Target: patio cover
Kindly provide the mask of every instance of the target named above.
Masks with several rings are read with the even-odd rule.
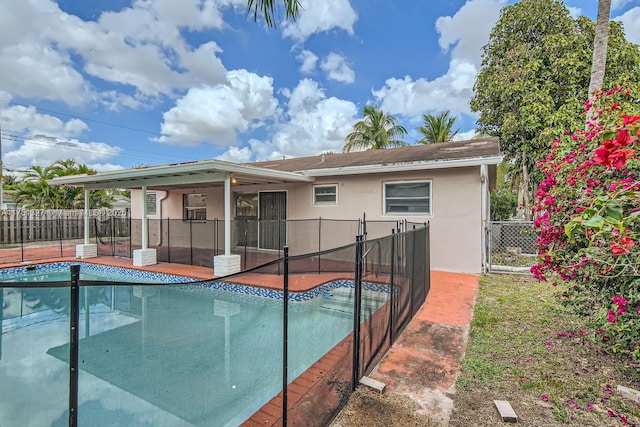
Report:
[[[84,246],[89,246],[89,220],[88,209],[89,191],[103,189],[142,189],[142,217],[147,218],[146,193],[147,189],[164,190],[171,188],[224,186],[225,256],[231,256],[231,182],[239,184],[254,184],[300,182],[313,182],[315,178],[306,176],[295,172],[281,171],[254,166],[249,166],[218,160],[205,160],[199,161],[128,169],[104,172],[88,175],[75,175],[55,178],[48,181],[51,185],[84,187],[85,191],[84,236]],[[142,252],[148,250],[147,243],[148,231],[146,221],[142,221]]]

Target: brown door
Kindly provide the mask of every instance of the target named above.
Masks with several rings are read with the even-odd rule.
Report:
[[[280,249],[286,245],[286,192],[259,192],[259,247],[263,249]]]

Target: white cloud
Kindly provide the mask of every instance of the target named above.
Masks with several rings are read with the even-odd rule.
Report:
[[[277,124],[272,139],[263,141],[252,139],[249,143],[252,152],[257,160],[313,155],[328,151],[340,152],[344,144],[344,138],[351,130],[353,124],[357,119],[358,111],[356,105],[349,101],[326,96],[318,83],[310,79],[304,79],[290,92],[287,107],[286,121]],[[235,153],[228,153],[229,156]]]
[[[474,138],[476,134],[476,131],[477,130],[473,129],[468,131],[463,132],[459,132],[455,135],[454,140],[460,141],[469,140]]]
[[[329,31],[335,29],[341,29],[345,31],[349,34],[354,34],[353,26],[358,16],[351,6],[348,0],[300,0],[300,13],[298,17],[295,21],[288,21],[283,24],[283,36],[292,38],[298,42],[303,42],[309,37],[314,34]]]
[[[26,1],[18,0],[3,0],[0,4],[0,67],[3,71],[0,75],[0,90],[10,90],[13,95],[26,98],[60,101],[70,105],[78,105],[94,100],[108,104],[113,110],[120,107],[113,102],[126,101],[125,106],[135,107],[147,104],[153,97],[172,96],[178,91],[202,84],[214,85],[224,81],[226,71],[217,55],[221,50],[213,41],[197,46],[188,45],[182,34],[183,30],[194,31],[223,28],[220,7],[240,5],[240,0],[187,0],[177,3],[170,0],[134,0],[132,6],[116,12],[104,12],[94,21],[87,21],[63,11],[51,0]],[[130,87],[128,95],[122,97],[107,93],[103,102],[97,88],[89,83],[87,75],[112,83]]]
[[[56,117],[50,115],[38,113],[35,107],[31,106],[13,105],[0,110],[2,119],[2,128],[5,135],[8,134],[12,137],[4,139],[4,149],[10,149],[18,145],[23,138],[35,135],[41,135],[45,137],[58,137],[65,138],[78,136],[89,130],[89,126],[81,120],[74,118],[65,122]]]
[[[577,17],[584,15],[581,8],[568,6],[565,5],[569,11],[570,16],[575,19],[575,18],[579,18]]]
[[[230,161],[238,163],[243,163],[250,162],[252,155],[251,150],[247,147],[237,147],[233,146],[228,148],[228,150],[221,155],[215,158],[219,160]]]
[[[455,114],[462,113],[470,114],[469,101],[473,94],[473,84],[478,71],[471,63],[452,60],[448,73],[431,81],[423,78],[414,80],[407,76],[402,79],[393,78],[387,79],[384,86],[378,90],[374,90],[373,94],[376,98],[385,112],[410,116],[417,116],[426,111],[434,112],[448,110]]]
[[[262,77],[244,70],[228,71],[228,83],[214,86],[206,86],[190,89],[185,96],[179,99],[173,108],[164,113],[161,129],[163,136],[158,139],[162,142],[177,143],[185,145],[197,145],[204,141],[209,141],[223,147],[235,143],[237,133],[246,131],[252,126],[260,125],[261,121],[269,118],[277,112],[277,101],[273,95],[273,80],[269,77]]]
[[[622,8],[628,4],[633,2],[637,0],[612,0],[611,5],[611,10],[613,10],[614,11]]]
[[[321,69],[326,73],[328,78],[330,79],[349,84],[355,82],[355,73],[347,63],[345,57],[334,52],[330,52],[320,64]]]
[[[301,64],[299,69],[301,73],[306,74],[311,74],[315,70],[317,62],[319,58],[312,52],[308,50],[302,50],[300,54],[296,58]]]
[[[612,19],[619,21],[623,23],[626,36],[627,40],[631,42],[636,44],[640,44],[640,6],[631,9],[621,15]]]
[[[481,62],[482,48],[488,41],[491,30],[499,18],[500,9],[505,5],[505,0],[469,0],[452,16],[439,17],[436,21],[436,30],[440,33],[439,44],[445,53],[453,46],[451,53],[454,59],[467,61],[479,68]]]
[[[437,18],[436,28],[440,34],[439,44],[443,51],[452,53],[447,73],[432,80],[421,78],[414,80],[406,75],[404,79],[392,78],[387,79],[383,87],[372,92],[385,112],[415,117],[426,112],[438,112],[450,109],[453,114],[465,113],[470,115],[469,100],[473,94],[473,85],[481,64],[482,47],[488,42],[490,31],[498,20],[500,10],[505,4],[505,0],[468,0],[455,15]]]
[[[85,164],[90,167],[101,170],[105,167],[118,168],[118,166],[108,164],[104,165],[99,162],[120,154],[120,148],[103,143],[97,142],[80,142],[79,140],[60,137],[47,137],[43,135],[25,139],[21,145],[15,150],[6,153],[3,157],[3,161],[8,168],[18,168],[35,165],[47,166],[59,160],[73,159],[80,164]]]

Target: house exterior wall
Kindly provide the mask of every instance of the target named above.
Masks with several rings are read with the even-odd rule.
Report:
[[[482,191],[480,166],[399,173],[384,173],[317,178],[315,184],[297,184],[250,186],[232,186],[233,192],[254,193],[261,191],[287,191],[287,218],[292,220],[316,218],[354,220],[366,216],[367,221],[394,221],[406,219],[412,222],[430,222],[431,244],[431,267],[438,270],[480,274],[482,267]],[[432,215],[384,215],[383,187],[386,182],[409,181],[431,180]],[[148,218],[161,218],[182,219],[182,194],[192,192],[188,190],[175,190],[169,192],[163,203],[162,211],[157,210],[157,215]],[[194,192],[207,194],[207,219],[224,218],[223,188],[217,187],[208,189],[198,188]],[[322,184],[338,184],[337,205],[313,205],[313,186]],[[141,218],[140,191],[132,190],[132,218]],[[303,249],[299,253],[314,251],[318,248]],[[330,242],[323,242],[323,249],[330,247]],[[343,243],[346,236],[337,236]],[[389,227],[389,233],[393,227],[389,224],[383,224]],[[353,241],[358,231],[354,230]]]

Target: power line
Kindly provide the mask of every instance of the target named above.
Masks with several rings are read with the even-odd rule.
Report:
[[[55,146],[56,142],[45,139],[45,136],[35,135],[27,132],[7,130],[2,130],[2,135],[8,140],[20,143],[27,139],[28,139],[30,144],[50,147]],[[182,156],[174,154],[169,155],[151,151],[139,150],[117,146],[113,146],[123,151],[130,152],[135,152],[147,155],[157,156],[155,158],[179,158],[187,160],[197,160],[194,157]],[[108,155],[116,155],[109,150],[92,147],[75,146],[65,145],[66,148],[70,151],[99,152]],[[90,143],[78,141],[78,144],[90,144]],[[65,138],[61,138],[67,141],[69,140]],[[100,144],[107,144],[105,143],[97,143]]]
[[[56,115],[60,115],[74,119],[78,119],[84,121],[92,122],[104,125],[141,133],[145,133],[151,135],[159,137],[165,136],[163,133],[149,130],[136,128],[128,126],[85,117],[43,108],[33,105],[29,105],[38,111]],[[216,146],[215,143],[189,138],[181,137],[180,140],[182,141],[196,143],[206,145]],[[20,106],[28,108],[28,106],[21,104],[10,104],[13,105]],[[4,100],[8,102],[10,100]]]

